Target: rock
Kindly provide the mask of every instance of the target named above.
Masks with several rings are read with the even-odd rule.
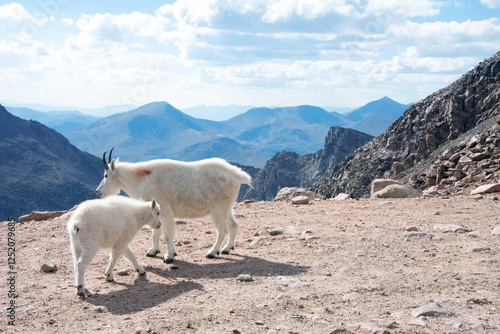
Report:
[[[348,332],[358,334],[390,334],[390,332],[382,328],[380,328],[373,324],[369,323],[357,323],[355,324],[351,324],[347,325],[345,330]]]
[[[278,193],[274,199],[274,201],[289,201],[296,197],[301,196],[307,196],[310,200],[314,200],[317,198],[324,198],[324,197],[312,191],[302,188],[292,187],[288,187],[286,188],[282,188]]]
[[[30,213],[30,214],[19,217],[18,222],[21,223],[34,220],[35,221],[42,221],[50,219],[56,218],[68,212],[66,211],[34,211]]]
[[[291,204],[308,204],[310,200],[311,199],[307,196],[295,196],[297,197],[292,198],[291,202],[293,203]]]
[[[473,190],[470,194],[472,195],[488,193],[496,192],[500,192],[500,183],[497,183],[493,184],[489,184],[480,186]]]
[[[491,233],[493,235],[500,235],[500,226],[496,226],[495,229],[494,227]]]
[[[105,312],[105,308],[102,306],[97,306],[94,311],[97,313],[103,313]]]
[[[358,299],[361,295],[361,294],[357,292],[353,292],[348,294],[347,294],[342,297],[342,301],[352,301]]]
[[[245,282],[250,282],[254,281],[253,277],[249,274],[240,274],[237,278],[238,281]]]
[[[297,229],[293,226],[289,226],[285,227],[279,227],[275,228],[270,231],[269,232],[270,235],[274,236],[284,234],[298,234],[298,233]]]
[[[255,236],[257,237],[252,237],[246,240],[251,243],[250,244],[249,246],[251,247],[255,246],[258,242],[264,239],[266,239],[269,237],[265,236]]]
[[[423,316],[424,317],[430,317],[449,316],[453,316],[455,315],[451,312],[442,307],[439,303],[429,303],[431,304],[424,305],[420,307],[416,308],[411,311],[411,315],[416,318]]]
[[[469,246],[468,248],[468,252],[473,252],[471,253],[480,252],[487,252],[491,250],[492,249],[488,247],[474,246]]]
[[[374,194],[390,185],[399,184],[397,185],[402,185],[402,183],[398,181],[391,179],[376,179],[372,181],[371,186],[371,192],[370,197],[373,197],[373,193]]]
[[[417,190],[411,187],[404,185],[394,184],[388,186],[383,189],[376,192],[372,195],[372,198],[413,198],[420,197],[421,193]]]
[[[427,326],[425,322],[420,318],[416,318],[418,319],[414,319],[409,322],[409,324],[417,326],[425,327]]]
[[[264,325],[264,322],[260,320],[258,320],[254,322],[256,323],[254,324],[259,325]]]
[[[302,240],[309,241],[307,240],[319,239],[319,237],[315,236],[312,235],[312,231],[308,230],[307,230],[303,232],[302,233],[299,239]]]
[[[58,267],[54,264],[50,263],[48,264],[44,264],[41,266],[41,270],[46,273],[54,272],[57,268]]]
[[[338,194],[335,198],[332,199],[335,200],[344,200],[351,199],[351,195],[346,193],[342,193]]]
[[[254,199],[247,199],[242,202],[244,204],[249,204],[254,203],[257,201]]]
[[[310,283],[304,282],[297,279],[284,276],[277,276],[276,279],[277,284],[280,285],[294,287],[299,287],[310,286]]]
[[[460,233],[469,232],[470,230],[460,225],[450,224],[438,224],[434,226],[434,229],[436,229],[446,233],[449,232],[456,232]]]
[[[129,271],[127,270],[121,270],[123,271],[118,271],[116,274],[120,276],[127,276],[129,275]]]
[[[489,157],[490,155],[489,153],[485,152],[482,152],[478,153],[474,153],[469,156],[472,161],[480,161],[485,159]]]
[[[406,239],[413,238],[421,238],[432,237],[432,234],[430,234],[422,232],[418,232],[410,231],[412,232],[407,232],[403,233],[403,237]]]

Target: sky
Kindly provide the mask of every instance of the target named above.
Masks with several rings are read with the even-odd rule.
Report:
[[[173,0],[169,1],[93,0],[41,0],[13,2],[0,0],[0,104],[10,101],[82,108],[96,108],[108,105],[141,105],[155,101],[166,101],[178,108],[186,108],[199,105],[222,105],[287,106],[304,105],[354,107],[387,96],[401,103],[416,102],[457,79],[480,62],[500,51],[500,0],[463,1],[459,0],[410,0]]]

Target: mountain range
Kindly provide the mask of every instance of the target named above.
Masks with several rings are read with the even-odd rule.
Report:
[[[421,178],[420,174],[425,176],[428,169],[435,161],[436,157],[450,142],[458,140],[463,135],[482,127],[500,114],[500,51],[490,58],[482,62],[453,83],[413,105],[381,135],[359,148],[343,162],[333,168],[329,177],[314,189],[328,197],[344,191],[360,198],[369,194],[371,181],[376,178],[391,178],[405,181]],[[451,168],[459,177],[469,162],[457,165],[450,162],[446,168]],[[493,140],[485,153],[481,148],[478,153],[483,153],[487,156],[495,156],[494,152],[498,143]],[[492,159],[484,162],[485,166],[498,162]],[[482,173],[482,167],[472,172],[476,175]],[[457,143],[457,147],[462,148],[468,146],[464,143]],[[464,161],[473,160],[465,156]],[[488,134],[483,134],[484,138],[488,138]]]
[[[0,173],[1,177],[0,188],[0,221],[36,210],[67,210],[84,200],[96,197],[95,189],[102,178],[103,171],[102,160],[73,146],[64,136],[36,121],[26,121],[11,114],[0,104]]]
[[[400,115],[402,115],[407,106],[398,103],[388,98],[383,98],[366,106],[361,110],[344,115],[312,106],[302,106],[279,108],[253,108],[226,121],[213,121],[189,116],[166,102],[153,102],[133,110],[102,118],[89,125],[75,131],[66,131],[62,132],[74,145],[97,156],[113,147],[123,160],[134,162],[158,158],[168,158],[186,161],[190,161],[213,157],[219,157],[245,165],[261,167],[276,153],[284,150],[304,154],[318,151],[323,147],[324,139],[331,126],[347,127],[373,135],[378,134]]]

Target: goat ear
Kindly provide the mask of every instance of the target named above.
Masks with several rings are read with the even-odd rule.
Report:
[[[155,209],[156,207],[156,202],[154,198],[152,200],[152,209]]]
[[[115,164],[115,160],[112,160],[110,164],[111,169],[114,171],[116,167]]]

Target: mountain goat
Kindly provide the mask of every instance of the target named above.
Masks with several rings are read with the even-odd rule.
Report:
[[[112,248],[109,264],[105,272],[106,280],[113,281],[113,271],[116,261],[123,255],[132,262],[134,268],[140,275],[144,275],[145,271],[138,263],[132,251],[128,245],[140,228],[146,225],[153,229],[159,229],[161,225],[160,220],[160,207],[153,198],[151,202],[142,201],[122,196],[111,196],[104,199],[88,200],[79,205],[68,222],[67,227],[70,236],[74,265],[77,294],[83,296],[85,292],[84,281],[84,272],[100,248]]]
[[[221,159],[215,158],[192,162],[184,162],[166,159],[149,161],[137,163],[128,163],[111,160],[112,149],[106,163],[106,151],[103,156],[104,177],[96,191],[99,196],[104,197],[118,193],[121,189],[133,198],[142,198],[148,200],[154,197],[162,207],[161,215],[162,219],[162,230],[167,246],[167,251],[164,256],[164,263],[171,263],[176,255],[173,242],[175,231],[175,225],[174,218],[199,218],[207,215],[211,216],[217,231],[216,242],[206,255],[207,258],[213,258],[220,253],[220,248],[225,236],[229,235],[227,244],[222,249],[222,254],[227,254],[234,249],[237,225],[232,210],[238,194],[241,184],[250,184],[251,178],[247,173]],[[156,256],[160,251],[159,243],[160,231],[153,230],[153,245],[148,251],[146,255],[152,257]]]

